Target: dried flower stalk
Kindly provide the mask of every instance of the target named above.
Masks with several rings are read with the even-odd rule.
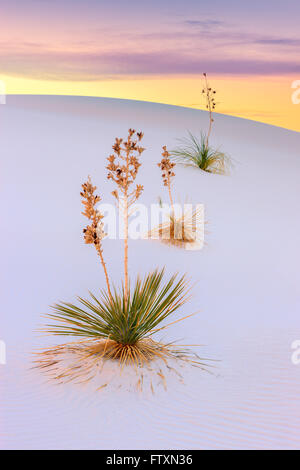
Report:
[[[208,148],[209,142],[209,138],[211,133],[212,127],[212,125],[214,121],[213,116],[213,112],[215,109],[216,105],[215,98],[216,90],[212,89],[209,84],[207,78],[207,74],[203,72],[203,75],[205,79],[205,85],[203,89],[202,88],[202,93],[205,97],[206,101],[206,108],[209,112],[209,129],[206,138],[206,148]]]
[[[168,188],[169,197],[171,205],[172,210],[173,212],[173,205],[174,207],[171,189],[171,185],[172,179],[175,175],[175,173],[172,169],[177,165],[173,162],[171,162],[170,158],[170,154],[167,150],[166,146],[163,146],[162,159],[158,165],[162,171],[162,176],[164,185]]]
[[[107,159],[109,163],[106,168],[108,169],[108,174],[107,178],[112,180],[118,185],[118,190],[114,190],[112,194],[118,202],[120,208],[120,203],[122,203],[124,222],[124,262],[125,304],[127,304],[128,296],[128,227],[129,209],[131,205],[135,203],[140,196],[143,190],[143,185],[137,185],[133,191],[130,191],[130,186],[134,183],[140,166],[139,158],[145,149],[138,144],[142,139],[144,134],[141,132],[137,132],[133,129],[128,129],[128,139],[116,138],[113,147],[112,145],[113,153]]]
[[[94,194],[97,187],[92,185],[90,176],[87,181],[88,182],[82,184],[82,190],[80,194],[82,198],[82,203],[84,206],[84,211],[81,213],[85,216],[91,221],[90,225],[83,229],[85,244],[94,244],[97,252],[100,258],[101,262],[104,272],[109,296],[112,301],[112,299],[109,278],[106,266],[103,255],[102,241],[106,234],[103,229],[103,224],[102,220],[104,216],[100,211],[96,210],[95,205],[101,200],[100,196]]]

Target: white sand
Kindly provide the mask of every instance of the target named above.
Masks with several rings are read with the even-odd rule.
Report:
[[[112,183],[106,181],[105,158],[109,153],[115,136],[125,136],[129,126],[144,131],[145,152],[139,180],[146,188],[140,201],[150,205],[160,195],[167,201],[157,165],[162,146],[175,147],[177,137],[184,137],[187,131],[206,130],[207,116],[202,111],[148,103],[93,98],[8,96],[6,105],[0,106],[2,255],[3,269],[0,338],[6,342],[8,364],[0,367],[1,415],[0,447],[8,448],[298,448],[300,435],[299,392],[300,367],[291,363],[291,341],[300,338],[299,252],[300,134],[271,126],[216,114],[212,143],[231,155],[235,162],[235,168],[230,177],[211,175],[189,168],[176,168],[177,200],[205,204],[208,233],[206,237],[207,246],[200,252],[181,251],[143,240],[130,242],[130,271],[132,275],[165,265],[168,273],[187,272],[197,284],[193,300],[184,315],[200,309],[198,315],[172,327],[165,335],[166,339],[178,339],[185,344],[205,344],[198,353],[221,360],[215,377],[193,370],[186,372],[184,386],[172,380],[167,393],[161,387],[155,396],[139,396],[116,390],[95,395],[79,387],[58,388],[45,384],[38,373],[29,371],[31,349],[52,342],[51,338],[38,338],[34,332],[49,305],[58,300],[73,301],[75,297],[104,286],[104,278],[92,247],[84,245],[81,235],[84,219],[80,214],[80,185],[89,173],[107,202],[111,202]],[[105,254],[112,277],[118,282],[121,276],[120,265],[122,250],[118,242],[107,240],[105,244]]]

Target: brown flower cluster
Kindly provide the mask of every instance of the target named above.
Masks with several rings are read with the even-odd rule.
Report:
[[[211,111],[215,110],[216,104],[215,98],[216,92],[216,90],[212,89],[209,85],[207,79],[207,75],[208,74],[204,73],[203,74],[205,78],[205,85],[203,89],[202,90],[202,94],[205,95],[206,101],[206,108],[210,111]]]
[[[171,182],[171,178],[175,176],[173,169],[174,168],[176,164],[172,162],[171,161],[169,157],[170,157],[170,153],[167,151],[166,146],[163,146],[162,160],[161,161],[158,165],[162,171],[162,176],[164,184],[164,186],[170,186]]]
[[[136,178],[140,165],[139,158],[145,149],[138,144],[142,139],[144,134],[141,132],[137,132],[133,129],[129,129],[127,139],[116,138],[113,146],[112,147],[114,153],[110,155],[107,159],[109,163],[106,168],[108,169],[108,174],[107,178],[113,180],[118,186],[122,193],[127,195],[132,198],[130,202],[131,203],[135,202],[140,196],[143,190],[143,185],[137,185],[134,191],[128,194],[128,190],[131,184],[133,184]],[[119,197],[118,191],[114,190],[112,194],[118,201]]]
[[[83,229],[85,244],[94,244],[101,261],[104,271],[108,292],[109,297],[112,298],[109,279],[107,270],[105,262],[103,257],[102,240],[106,235],[104,231],[104,225],[102,221],[103,216],[100,212],[96,210],[95,205],[101,200],[100,196],[94,194],[96,187],[92,185],[90,177],[89,176],[86,183],[82,184],[82,190],[80,194],[83,199],[82,202],[84,206],[84,211],[81,213],[88,218],[92,223]]]
[[[94,194],[96,187],[92,185],[90,177],[89,177],[86,183],[82,184],[82,190],[80,194],[83,198],[82,202],[84,206],[84,211],[81,213],[90,220],[91,220],[91,224],[89,225],[83,230],[84,234],[84,239],[86,244],[94,244],[97,250],[97,251],[101,250],[101,240],[104,238],[105,234],[103,230],[103,225],[101,221],[103,219],[103,215],[95,209],[95,205],[101,200],[99,196]]]
[[[207,75],[208,74],[204,73],[203,74],[205,81],[205,85],[203,89],[202,88],[202,93],[205,97],[206,101],[206,109],[208,110],[209,114],[209,127],[208,132],[206,136],[206,148],[208,148],[209,144],[209,140],[212,129],[212,125],[214,121],[213,117],[213,113],[215,109],[216,105],[215,97],[216,91],[217,90],[212,89],[209,84],[207,79]]]

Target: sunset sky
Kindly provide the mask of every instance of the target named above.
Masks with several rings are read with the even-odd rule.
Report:
[[[246,2],[235,0],[187,0],[183,1],[173,0],[130,1],[118,0],[0,0],[0,80],[5,82],[7,93],[62,94],[100,96],[144,100],[199,108],[203,108],[200,90],[202,72],[207,72],[211,82],[218,92],[218,103],[217,111],[265,122],[300,131],[300,106],[292,103],[292,82],[300,79],[300,0],[253,0]]]

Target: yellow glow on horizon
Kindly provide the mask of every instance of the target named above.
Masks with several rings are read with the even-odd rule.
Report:
[[[0,79],[4,81],[7,95],[12,94],[37,94],[60,95],[72,95],[119,98],[162,103],[203,109],[204,105],[201,95],[201,76],[183,77],[152,77],[119,79],[84,82],[75,82],[38,80],[0,75]],[[296,76],[290,77],[260,77],[238,76],[231,77],[209,76],[210,82],[217,91],[217,112],[254,120],[294,130],[300,132],[300,106],[292,103],[292,82],[300,78]]]

